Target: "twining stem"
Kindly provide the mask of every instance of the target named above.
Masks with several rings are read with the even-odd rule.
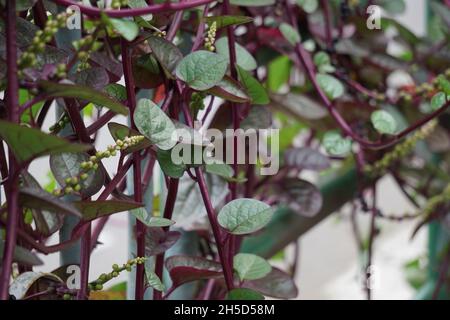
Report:
[[[111,9],[102,10],[98,8],[89,6],[83,5],[78,2],[73,1],[69,0],[52,0],[57,4],[67,7],[74,5],[78,7],[82,13],[87,15],[91,17],[99,18],[102,12],[108,15],[108,16],[117,18],[124,17],[130,17],[139,16],[147,14],[155,14],[173,11],[177,11],[184,10],[197,7],[202,5],[211,3],[216,0],[194,0],[176,3],[169,2],[165,2],[161,4],[155,4],[140,8],[128,9],[115,10]]]
[[[450,100],[440,108],[414,123],[410,126],[402,131],[394,135],[389,139],[384,141],[374,142],[365,139],[356,134],[351,127],[333,105],[319,85],[316,79],[316,73],[311,58],[299,41],[294,48],[295,53],[302,65],[320,98],[327,108],[330,114],[344,132],[347,135],[360,144],[362,148],[375,149],[383,149],[392,146],[409,134],[419,128],[446,111],[446,110],[450,104]],[[292,6],[289,1],[286,1],[286,11],[291,23],[293,27],[297,27],[297,20],[293,12]]]
[[[5,300],[9,298],[8,291],[12,266],[14,250],[16,245],[19,214],[18,191],[18,180],[12,177],[18,176],[15,171],[19,169],[15,159],[13,153],[9,152],[9,179],[7,185],[6,196],[8,204],[7,231],[2,263],[2,268],[0,278],[0,299]],[[9,120],[14,123],[19,123],[19,112],[18,93],[19,87],[17,75],[17,44],[16,40],[17,36],[16,27],[16,0],[10,0],[6,2],[6,64],[8,69],[7,76],[6,103],[8,112]]]
[[[226,253],[224,249],[221,232],[217,219],[217,217],[211,200],[203,173],[200,167],[195,167],[195,175],[207,213],[208,219],[210,223],[215,241],[217,245],[217,248],[220,261],[224,273],[225,281],[228,290],[232,290],[234,286],[233,279],[233,271],[232,267],[228,262]],[[185,119],[188,126],[193,127],[192,119],[188,109],[186,103],[182,103],[182,108]]]
[[[134,78],[133,80],[131,65],[131,56],[129,53],[129,47],[127,41],[122,38],[121,43],[122,60],[127,96],[128,105],[130,110],[130,120],[132,128],[136,130],[136,128],[133,118],[134,111],[136,107],[136,100]],[[134,201],[141,203],[143,196],[141,178],[141,158],[139,152],[133,152],[133,172],[134,194]],[[144,284],[145,268],[144,264],[139,264],[136,268],[135,300],[143,300],[145,291]],[[136,228],[137,256],[141,257],[145,256],[145,240],[146,226],[141,221],[137,220],[136,223]]]
[[[173,212],[178,191],[179,179],[170,178],[168,187],[166,203],[164,209],[163,217],[167,219],[171,219]],[[165,251],[156,256],[155,268],[155,272],[158,277],[162,279],[163,274]],[[162,300],[162,292],[158,290],[154,289],[153,292],[153,300]],[[169,227],[164,227],[162,231],[167,232],[169,229]]]

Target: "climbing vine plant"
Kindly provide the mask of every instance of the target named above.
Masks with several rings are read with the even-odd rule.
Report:
[[[378,219],[417,219],[417,230],[434,220],[448,226],[449,188],[448,162],[450,147],[448,106],[450,97],[449,1],[430,1],[432,37],[420,38],[392,17],[404,11],[404,1],[295,0],[189,0],[181,1],[147,0],[77,1],[69,0],[0,0],[0,165],[1,185],[0,230],[0,299],[88,299],[107,289],[108,282],[123,272],[132,272],[134,299],[167,299],[185,283],[196,283],[186,299],[263,299],[269,297],[288,299],[298,297],[294,265],[276,268],[271,257],[280,255],[288,244],[295,243],[302,233],[344,203],[352,202],[354,211],[372,217],[367,235],[354,226],[358,247],[364,255],[361,272],[369,278]],[[230,163],[174,162],[171,152],[182,144],[202,150],[207,146],[202,142],[173,140],[173,132],[180,128],[197,136],[208,127],[219,129],[278,129],[277,134],[269,135],[266,140],[280,142],[271,156],[280,160],[280,169],[269,176],[259,173],[267,164],[261,159],[253,163],[238,163],[238,157],[248,152],[249,142],[242,151],[235,142],[226,152],[232,154]],[[97,241],[111,214],[126,211],[137,219],[130,234],[136,248],[129,261],[118,261],[95,279],[89,279],[91,253],[103,244]],[[382,213],[375,199],[379,178],[390,173],[418,211],[398,216]],[[74,264],[43,273],[32,271],[47,255],[63,251],[74,246],[81,247]],[[323,188],[322,177],[338,180],[343,171],[354,173],[351,185],[341,185],[331,197]],[[29,165],[42,156],[47,160],[51,184],[34,178]],[[70,217],[76,221],[68,238],[51,245],[46,240],[66,226]],[[380,17],[379,28],[368,28],[372,4],[390,14]],[[105,146],[98,137],[101,130],[108,129],[113,143]],[[189,254],[172,247],[189,236]],[[68,279],[66,270],[79,267],[78,280]],[[444,284],[447,271],[443,267],[435,291]],[[152,191],[152,178],[160,182],[161,192]],[[443,252],[443,265],[449,264],[450,254]],[[105,166],[107,159],[118,164],[114,169]],[[313,172],[318,179],[306,179],[305,172]],[[367,297],[371,298],[370,286],[366,287]],[[393,41],[400,49],[391,51]]]

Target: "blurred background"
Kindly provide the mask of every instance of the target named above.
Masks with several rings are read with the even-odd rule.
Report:
[[[364,299],[365,295],[362,288],[361,266],[350,220],[350,208],[345,206],[338,212],[330,216],[305,234],[300,240],[296,280],[300,292],[297,299]],[[414,259],[416,264],[423,264],[426,253],[427,231],[424,227],[411,241],[411,235],[416,221],[391,222],[379,219],[380,234],[376,239],[374,247],[373,299],[413,299],[416,291],[407,281],[408,271],[405,266]],[[102,243],[93,253],[91,263],[91,279],[108,270],[114,262],[120,264],[128,260],[128,213],[120,213],[112,216],[99,239]],[[378,188],[379,208],[387,214],[402,215],[407,212],[414,212],[413,208],[396,186],[391,177],[385,176]],[[425,35],[425,0],[406,0],[407,10],[397,18],[419,36]],[[48,181],[47,172],[41,169],[48,166],[48,159],[42,158],[32,163],[31,172],[39,181]],[[42,257],[46,264],[35,269],[49,272],[59,266],[58,253]],[[102,129],[97,144],[105,146],[113,142],[107,129]],[[361,232],[368,232],[369,215],[357,214]],[[112,158],[104,162],[110,172],[115,172],[116,164]],[[294,256],[293,248],[289,246],[285,253],[286,260],[292,260]],[[118,283],[126,280],[127,275],[123,273],[112,283]],[[54,124],[55,118],[48,116],[44,127]],[[118,116],[113,121],[125,123],[125,118]],[[274,259],[273,264],[284,264],[279,260]],[[57,235],[51,241],[58,242]]]

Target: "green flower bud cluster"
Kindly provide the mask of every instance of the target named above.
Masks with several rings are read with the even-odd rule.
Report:
[[[128,260],[126,264],[124,264],[120,267],[119,265],[115,264],[112,265],[112,271],[109,273],[104,273],[99,276],[99,278],[90,283],[89,284],[89,289],[92,291],[98,291],[103,289],[103,285],[110,280],[114,278],[118,277],[121,272],[126,271],[130,272],[132,267],[136,265],[145,263],[146,259],[145,257],[139,257],[132,259]]]
[[[128,5],[128,0],[113,0],[111,3],[111,8],[116,9],[120,9],[120,8]]]
[[[205,93],[201,92],[195,92],[191,95],[190,108],[191,108],[195,111],[196,111],[204,109],[204,103]]]
[[[381,174],[387,170],[392,164],[401,159],[405,157],[412,152],[417,142],[426,138],[433,132],[437,125],[437,120],[432,120],[421,128],[415,132],[403,142],[396,145],[393,150],[387,153],[379,160],[372,165],[366,165],[364,168],[364,172],[372,177],[377,176]]]
[[[74,47],[78,52],[77,53],[77,57],[79,61],[78,67],[78,71],[85,69],[89,66],[88,64],[88,60],[91,52],[93,48],[95,42],[95,38],[91,35],[88,35],[83,38],[76,40],[72,43]]]
[[[91,156],[88,161],[83,161],[80,165],[81,171],[79,175],[75,177],[70,177],[65,180],[66,185],[63,188],[54,190],[53,193],[56,196],[60,196],[75,193],[81,191],[81,187],[80,182],[86,180],[90,171],[97,170],[102,159],[108,158],[117,154],[117,151],[122,151],[132,146],[137,144],[144,139],[144,136],[134,136],[130,137],[126,137],[122,140],[118,139],[115,145],[109,145],[106,151],[98,151],[95,155]]]
[[[46,24],[43,30],[39,30],[36,32],[30,45],[25,52],[23,52],[18,60],[19,76],[23,75],[22,69],[33,67],[36,66],[38,62],[36,54],[42,54],[45,50],[45,44],[51,41],[54,36],[58,30],[58,28],[62,28],[66,26],[66,21],[70,14],[65,12],[62,12],[53,19],[47,20]]]
[[[60,118],[61,119],[49,128],[49,129],[52,134],[56,134],[60,132],[70,121],[69,116],[65,114]]]
[[[217,29],[217,25],[216,22],[213,22],[209,28],[208,33],[207,31],[207,36],[205,40],[205,48],[210,51],[215,51],[215,47],[214,46]]]
[[[412,87],[407,87],[400,91],[398,95],[400,99],[402,99],[407,102],[411,102],[414,97],[420,96],[428,99],[434,95],[439,89],[439,76],[433,79],[430,83],[426,82],[416,86]],[[450,80],[450,68],[442,72],[441,76],[445,77]]]
[[[163,38],[166,36],[167,32],[165,31],[160,30],[156,30],[154,33],[155,36]]]

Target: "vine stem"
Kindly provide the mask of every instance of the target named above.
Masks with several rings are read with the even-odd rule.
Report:
[[[294,48],[295,53],[314,87],[323,103],[324,103],[330,114],[344,132],[347,135],[360,144],[362,148],[373,149],[383,149],[392,146],[409,134],[424,125],[444,112],[450,104],[449,100],[440,108],[424,117],[423,119],[419,120],[407,128],[393,136],[389,140],[378,142],[373,142],[365,139],[357,135],[346,121],[334,107],[334,106],[319,85],[316,79],[316,73],[311,58],[303,47],[301,43],[297,43]],[[289,1],[286,1],[286,10],[292,26],[296,28],[297,20],[293,12],[293,8]]]
[[[122,60],[127,96],[128,105],[130,110],[130,120],[132,128],[137,129],[133,119],[134,111],[136,107],[136,101],[134,80],[132,75],[131,62],[131,57],[129,53],[129,48],[126,40],[121,39],[121,46]],[[142,193],[141,172],[141,158],[139,152],[133,152],[133,171],[134,193],[134,201],[141,203],[143,197]],[[144,264],[138,264],[136,267],[135,300],[143,300],[145,291],[144,284],[145,268]],[[136,223],[136,228],[137,256],[141,257],[145,256],[145,240],[146,226],[141,221],[137,220]]]
[[[378,210],[377,207],[377,203],[376,196],[377,198],[376,189],[375,183],[372,187],[372,193],[373,201],[371,211],[370,231],[369,235],[367,255],[367,262],[365,271],[366,281],[366,294],[367,300],[372,300],[372,294],[370,282],[371,273],[373,258],[373,245],[376,234],[376,219]]]
[[[9,0],[6,4],[6,64],[8,69],[7,76],[6,102],[10,121],[14,123],[19,123],[19,112],[18,93],[19,87],[17,75],[17,44],[16,39],[17,35],[16,24],[16,0]],[[19,214],[18,191],[18,180],[16,178],[12,179],[8,179],[7,190],[6,190],[8,206],[7,229],[6,238],[2,263],[2,268],[0,278],[0,299],[5,300],[9,298],[8,290],[12,268],[13,256],[16,244]],[[15,171],[19,169],[12,152],[9,152],[9,176],[16,177]]]
[[[177,3],[167,2],[160,4],[156,4],[145,7],[140,8],[126,9],[117,10],[111,9],[101,10],[101,9],[80,4],[77,2],[70,0],[54,0],[55,3],[66,7],[73,6],[77,6],[83,14],[85,14],[91,17],[99,18],[102,12],[107,15],[111,17],[119,18],[124,17],[130,17],[139,16],[147,14],[155,14],[173,11],[177,11],[189,9],[193,8],[216,1],[217,0],[195,0]]]
[[[178,191],[179,179],[170,178],[169,182],[166,203],[164,209],[163,217],[167,219],[171,219]],[[158,277],[162,280],[164,265],[165,252],[161,252],[163,253],[158,254],[156,258],[155,267],[155,272]],[[154,289],[153,292],[153,300],[162,300],[162,292],[158,290]],[[169,227],[164,227],[163,230],[166,233],[169,229]]]
[[[230,266],[228,262],[226,253],[223,249],[223,243],[221,235],[221,231],[219,226],[214,208],[212,204],[211,200],[203,173],[200,167],[195,167],[195,174],[200,191],[207,213],[217,247],[219,257],[222,268],[224,273],[225,281],[228,290],[232,290],[234,286],[233,281],[233,275],[232,266]],[[186,122],[188,126],[193,127],[192,119],[186,104],[182,103],[182,109]]]
[[[234,27],[231,25],[226,28],[227,34],[229,52],[230,62],[230,67],[231,77],[236,81],[238,77],[236,67],[236,49],[235,42]],[[228,267],[232,269],[233,265],[233,259],[235,251],[236,240],[236,236],[230,235],[228,243],[224,245],[226,245],[226,251]],[[240,125],[239,105],[235,103],[231,103],[232,118],[233,124],[233,129],[235,130],[239,129]],[[233,137],[233,165],[234,177],[238,176],[237,152],[238,150],[237,144],[238,140],[236,134]],[[237,182],[232,180],[229,184],[231,200],[237,199]],[[224,15],[228,15],[230,11],[230,5],[229,0],[223,0],[223,9],[222,11]]]

